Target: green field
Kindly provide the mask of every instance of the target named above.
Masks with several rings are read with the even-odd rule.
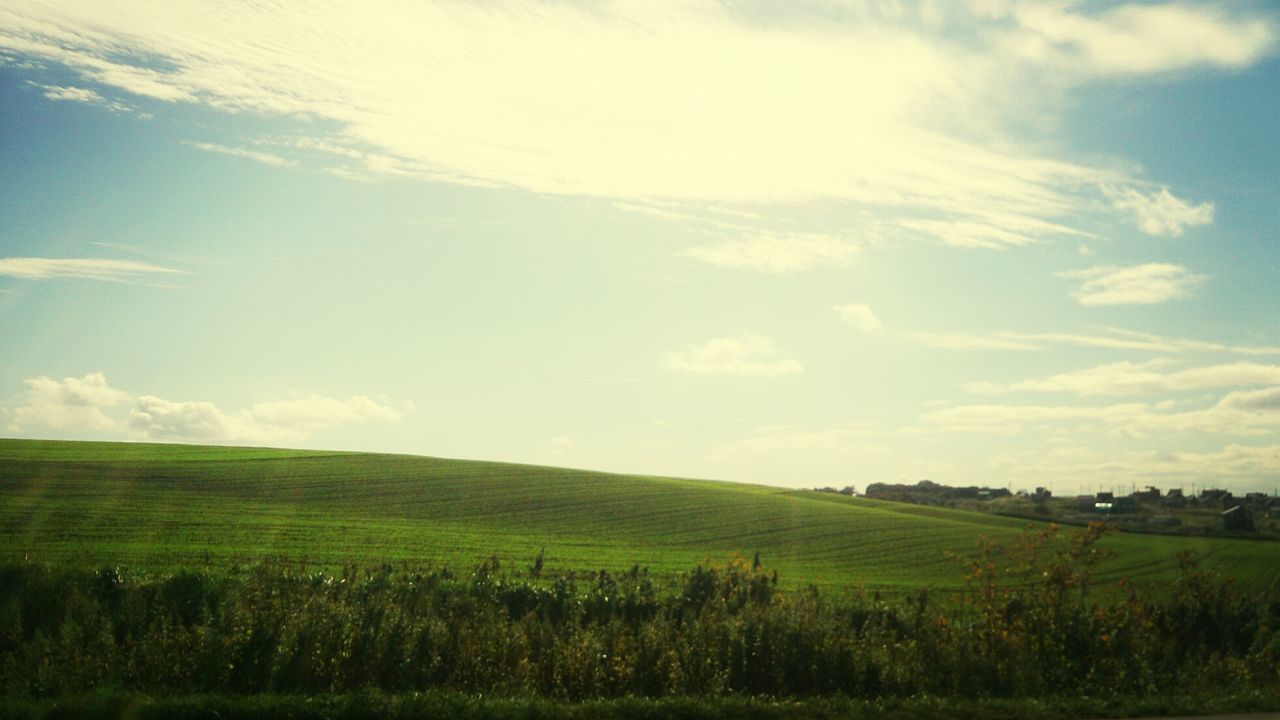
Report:
[[[756,551],[785,585],[815,584],[836,588],[960,587],[963,572],[946,551],[971,552],[979,535],[1012,542],[1027,523],[997,516],[742,484],[613,474],[556,468],[395,455],[167,445],[0,440],[0,561],[23,561],[90,567],[116,563],[137,572],[167,572],[182,567],[225,568],[275,557],[327,568],[345,563],[420,562],[466,570],[494,554],[518,573],[545,547],[546,574],[599,569],[622,570],[638,564],[662,575],[686,571],[703,561],[721,565],[737,554],[750,558]],[[1103,577],[1158,582],[1171,576],[1179,550],[1205,554],[1204,565],[1236,578],[1247,588],[1280,585],[1280,543],[1117,533],[1103,540],[1115,556],[1104,565]]]

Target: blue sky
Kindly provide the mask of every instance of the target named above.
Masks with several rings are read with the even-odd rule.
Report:
[[[913,480],[1076,489],[1150,484],[1272,490],[1280,486],[1280,6],[1274,3],[868,2],[441,2],[414,8],[336,3],[304,10],[247,0],[242,6],[13,1],[0,11],[0,429],[6,436],[197,442],[408,452],[809,487]]]

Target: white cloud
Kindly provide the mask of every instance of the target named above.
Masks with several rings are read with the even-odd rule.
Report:
[[[80,378],[70,377],[58,380],[43,376],[25,380],[28,390],[20,406],[14,409],[10,429],[16,432],[21,432],[32,426],[42,426],[59,430],[82,430],[95,431],[116,429],[117,423],[104,410],[128,403],[131,399],[128,393],[109,386],[103,373],[95,372]]]
[[[39,85],[44,90],[43,95],[48,99],[97,104],[105,104],[106,100],[98,93],[91,89],[67,86]]]
[[[738,338],[719,338],[711,340],[701,346],[683,351],[670,351],[665,354],[668,367],[680,371],[699,374],[718,374],[748,376],[772,376],[803,373],[803,368],[799,362],[782,354],[768,338],[749,336]]]
[[[0,15],[0,48],[20,57],[61,64],[85,80],[156,101],[198,103],[220,110],[297,118],[301,137],[311,137],[319,123],[335,129],[320,148],[285,141],[282,146],[319,151],[330,172],[357,178],[389,175],[644,203],[672,201],[721,207],[768,204],[767,217],[787,228],[789,207],[815,202],[854,214],[871,208],[887,227],[968,247],[1008,247],[1081,232],[1068,224],[1095,206],[1103,187],[1127,187],[1139,182],[1122,171],[1049,157],[1039,139],[1023,141],[1000,132],[1029,109],[1007,99],[1036,96],[1048,108],[1065,92],[1054,71],[1084,62],[1093,73],[1146,72],[1192,66],[1241,67],[1259,59],[1275,35],[1269,23],[1231,18],[1226,11],[1128,6],[1086,16],[1061,4],[1020,6],[1012,39],[982,13],[970,17],[962,3],[904,14],[846,8],[821,20],[778,6],[766,22],[748,7],[727,3],[542,2],[416,3],[386,9],[346,3],[318,9],[294,3],[255,4],[252,12],[228,12],[207,3],[84,3],[73,0],[11,0]],[[848,257],[835,240],[793,253],[766,239],[692,249],[690,257],[780,273]],[[204,148],[282,165],[285,157],[219,146]]]
[[[1109,188],[1105,190],[1117,209],[1131,211],[1138,228],[1150,235],[1181,236],[1186,227],[1211,224],[1214,216],[1214,204],[1209,202],[1193,205],[1172,195],[1167,188],[1162,188],[1157,192],[1146,194],[1132,188],[1115,189]]]
[[[318,432],[341,426],[381,422],[396,422],[402,418],[402,413],[394,408],[379,404],[364,396],[355,396],[345,401],[314,394],[285,400],[259,403],[233,413],[225,413],[211,403],[199,401],[174,402],[151,396],[139,397],[129,419],[129,428],[146,439],[226,442],[231,441],[273,443],[301,442]]]
[[[750,239],[725,241],[714,245],[692,247],[682,250],[677,254],[723,267],[747,269],[773,273],[785,273],[810,269],[819,265],[843,262],[855,254],[858,248],[851,243],[823,235],[804,234],[804,235],[764,236]]]
[[[1161,368],[1169,366],[1168,360],[1154,360],[1141,363],[1126,362],[1111,363],[1083,370],[1007,384],[970,383],[965,386],[970,392],[990,394],[1020,391],[1071,392],[1081,395],[1131,395],[1158,394],[1210,388],[1255,385],[1280,385],[1280,365],[1241,362],[1190,368],[1168,372],[1160,372]]]
[[[1274,49],[1276,32],[1271,23],[1263,19],[1233,18],[1226,12],[1230,5],[1221,7],[1193,6],[1185,4],[1125,4],[1094,13],[1079,12],[1087,3],[1031,2],[1012,5],[1017,22],[1032,35],[1017,39],[1025,57],[1041,62],[1070,68],[1079,73],[1103,75],[1131,75],[1157,73],[1198,67],[1241,68],[1256,62]]]
[[[65,278],[92,279],[107,281],[128,281],[143,275],[181,273],[181,271],[137,261],[79,258],[51,258],[15,257],[11,258],[0,258],[0,276],[7,276],[39,280]]]
[[[1130,267],[1101,266],[1083,270],[1058,273],[1059,277],[1081,280],[1081,285],[1071,294],[1081,305],[1156,304],[1190,295],[1193,289],[1207,280],[1206,276],[1193,273],[1183,266],[1163,263],[1149,263]]]
[[[272,166],[281,167],[291,166],[294,162],[276,154],[204,142],[187,142],[191,146],[204,151],[249,159]]]
[[[133,397],[130,393],[110,386],[102,372],[94,372],[79,378],[69,377],[59,381],[42,376],[24,381],[29,388],[20,405],[13,410],[10,429],[16,433],[44,428],[72,432],[111,432],[122,438],[172,441],[282,443],[303,441],[318,432],[342,426],[379,422],[397,422],[404,416],[402,411],[361,396],[340,400],[315,394],[304,395],[284,400],[258,403],[239,411],[228,413],[207,401],[172,401],[151,395]],[[126,420],[115,409],[131,405]],[[404,412],[411,411],[412,406],[406,404]]]
[[[201,401],[186,401],[174,402],[153,396],[145,395],[139,397],[130,413],[128,427],[143,438],[154,440],[223,441],[234,439],[237,434],[234,430],[232,420],[212,403]]]
[[[841,318],[864,332],[871,333],[879,331],[882,326],[880,319],[875,315],[869,305],[863,304],[849,303],[851,304],[836,305],[832,307]]]

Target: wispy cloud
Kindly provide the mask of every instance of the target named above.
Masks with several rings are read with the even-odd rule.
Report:
[[[698,374],[713,374],[747,376],[772,376],[804,373],[800,362],[786,356],[776,348],[771,339],[755,336],[748,336],[739,338],[716,338],[702,345],[682,351],[670,351],[665,354],[668,367],[679,371]]]
[[[1150,263],[1129,267],[1101,266],[1083,270],[1058,273],[1059,277],[1083,281],[1071,295],[1082,305],[1157,304],[1189,296],[1195,288],[1207,280],[1206,276],[1194,273],[1182,266],[1164,263]]]
[[[974,12],[980,4],[948,3],[934,9],[956,22],[933,22],[922,12],[839,11],[822,20],[802,14],[764,21],[749,8],[727,3],[419,3],[386,13],[340,4],[321,11],[288,3],[257,4],[253,13],[224,13],[189,5],[87,4],[63,0],[12,0],[0,18],[0,47],[15,55],[63,65],[87,82],[146,98],[305,120],[292,147],[328,156],[327,170],[350,177],[395,176],[646,203],[680,202],[706,206],[768,205],[770,218],[797,217],[788,210],[807,202],[875,212],[885,227],[967,247],[1010,247],[1081,233],[1074,219],[1101,206],[1105,187],[1149,217],[1138,222],[1166,233],[1202,221],[1202,204],[1169,216],[1179,201],[1165,191],[1143,201],[1150,182],[1107,166],[1055,158],[1039,138],[1018,138],[996,131],[1029,109],[1009,106],[1010,97],[1061,97],[1069,85],[1098,75],[1148,73],[1188,67],[1242,68],[1266,55],[1276,38],[1272,23],[1223,10],[1130,4],[1095,13],[1059,3],[1011,6],[1001,13]],[[783,272],[847,256],[835,243],[790,254],[776,242],[748,240],[689,251],[690,256],[732,266]],[[217,145],[203,148],[285,165],[285,156]],[[321,144],[302,147],[315,132],[317,120],[335,129]],[[945,120],[965,117],[963,133]],[[970,36],[942,30],[975,27]]]
[[[1187,338],[1168,337],[1118,328],[1102,328],[1099,332],[1089,333],[1047,332],[1020,332],[998,331],[986,334],[958,333],[912,333],[908,336],[926,346],[957,350],[1001,350],[1036,351],[1059,345],[1162,353],[1215,352],[1257,356],[1280,355],[1280,347],[1260,346],[1230,345]]]
[[[105,104],[106,100],[94,90],[84,88],[65,86],[37,85],[42,88],[44,97],[51,99],[96,104]]]
[[[802,235],[766,236],[742,240],[731,240],[712,245],[694,247],[679,251],[680,255],[723,267],[748,269],[772,273],[785,273],[810,269],[819,265],[843,262],[855,254],[858,248],[851,243],[823,235],[806,234]]]
[[[1150,235],[1181,236],[1186,227],[1211,224],[1214,217],[1214,204],[1207,202],[1194,205],[1172,195],[1166,187],[1149,194],[1129,187],[1115,189],[1107,187],[1106,191],[1117,209],[1130,211],[1139,229]]]
[[[1002,333],[986,335],[959,333],[911,333],[910,337],[920,343],[932,347],[954,350],[998,350],[1035,351],[1043,349],[1040,344],[1019,339],[1016,334]]]
[[[927,413],[921,417],[922,422],[941,431],[973,433],[1008,434],[1022,432],[1028,425],[1043,428],[1056,425],[1086,432],[1096,432],[1096,424],[1128,437],[1139,437],[1151,432],[1170,433],[1207,433],[1247,436],[1274,434],[1280,427],[1280,386],[1251,391],[1232,391],[1212,405],[1195,409],[1179,410],[1168,403],[1124,403],[1108,405],[1012,405],[992,404],[956,406]]]
[[[1088,236],[1085,232],[1063,224],[1006,212],[994,213],[988,210],[978,212],[970,218],[938,220],[934,219],[905,219],[898,222],[899,226],[919,233],[953,247],[989,249],[999,250],[1012,247],[1041,244],[1060,236]]]
[[[30,83],[42,90],[42,95],[48,99],[82,103],[97,106],[116,113],[135,112],[134,108],[118,101],[109,100],[93,89],[73,86],[61,86]]]
[[[1162,358],[1141,363],[1127,362],[1110,363],[1082,370],[1005,384],[978,382],[966,384],[965,388],[971,392],[983,394],[1009,393],[1018,391],[1067,392],[1083,395],[1148,395],[1211,388],[1258,385],[1280,385],[1280,365],[1274,365],[1246,362],[1219,364],[1161,372],[1172,362]]]
[[[768,426],[755,429],[749,436],[717,445],[708,452],[709,459],[721,463],[744,463],[758,466],[763,463],[773,472],[799,473],[809,478],[844,474],[827,467],[815,471],[806,466],[816,463],[822,465],[835,460],[842,466],[857,465],[861,467],[869,460],[878,459],[882,462],[889,457],[890,449],[876,440],[881,431],[854,423],[828,428],[810,428],[790,426]]]
[[[191,146],[205,151],[253,160],[267,165],[279,167],[286,167],[294,164],[293,161],[272,153],[265,152],[204,142],[187,142]]]
[[[879,331],[883,325],[868,304],[850,303],[832,306],[835,311],[843,320],[865,332],[870,333]]]
[[[82,258],[55,258],[16,257],[12,258],[0,258],[0,275],[33,280],[42,280],[66,278],[91,279],[105,281],[127,282],[149,275],[182,273],[182,271],[143,262],[123,260]]]
[[[1038,483],[1084,489],[1099,486],[1157,483],[1166,487],[1209,482],[1234,490],[1255,490],[1259,487],[1268,487],[1280,471],[1280,445],[1247,445],[1231,443],[1209,451],[1174,450],[1137,450],[1119,453],[1104,453],[1080,447],[1029,450],[1004,454],[993,458],[994,469],[1011,478],[1036,478]]]

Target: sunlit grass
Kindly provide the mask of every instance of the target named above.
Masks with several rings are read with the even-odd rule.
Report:
[[[957,588],[963,583],[960,568],[947,552],[970,552],[980,534],[1010,542],[1026,522],[997,516],[739,484],[611,474],[556,468],[407,456],[219,447],[0,440],[0,560],[26,560],[94,567],[112,563],[155,573],[202,565],[222,568],[276,557],[328,568],[347,562],[413,561],[466,569],[496,554],[508,567],[523,567],[545,548],[546,573],[625,568],[638,564],[660,574],[677,574],[705,561],[721,563],[737,554],[750,557],[757,552],[787,585],[815,584],[843,588]],[[1104,542],[1115,555],[1102,569],[1103,578],[1159,582],[1171,577],[1180,549],[1208,555],[1206,563],[1250,586],[1274,584],[1280,576],[1280,546],[1265,542],[1116,534]]]

